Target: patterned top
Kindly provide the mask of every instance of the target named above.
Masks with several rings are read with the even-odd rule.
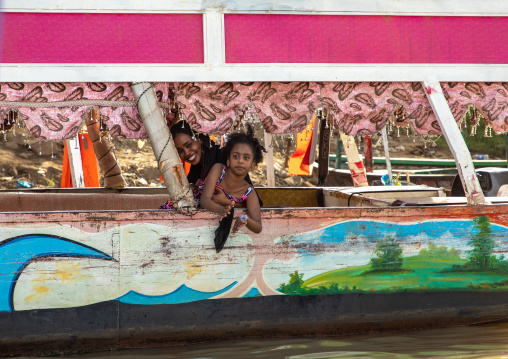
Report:
[[[221,189],[228,198],[236,203],[242,203],[246,200],[248,196],[254,189],[253,185],[250,185],[246,192],[242,195],[241,199],[236,198],[230,194],[220,185],[224,177],[226,170],[226,166],[222,163],[222,172],[219,178],[216,183],[216,188]],[[198,186],[198,190],[194,197],[197,204],[197,209],[203,209],[200,204],[200,200],[206,180],[206,178],[202,183],[200,179],[196,184]],[[159,207],[159,209],[173,209],[173,205],[172,200],[168,200],[168,201]],[[218,190],[214,190],[214,194],[218,194]]]
[[[226,191],[220,184],[222,181],[225,174],[226,168],[226,167],[223,163],[222,166],[222,172],[216,184],[216,187],[223,191],[224,193],[228,198],[236,203],[242,203],[246,200],[248,196],[254,189],[253,185],[250,185],[246,191],[242,196],[241,199],[239,199],[233,196]],[[215,195],[219,192],[215,191],[214,193]]]

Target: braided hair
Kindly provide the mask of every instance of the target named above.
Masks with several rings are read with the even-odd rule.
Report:
[[[235,145],[241,143],[249,145],[252,150],[254,163],[256,164],[260,163],[263,159],[263,152],[266,153],[266,149],[261,145],[259,141],[254,135],[254,131],[251,125],[247,125],[247,132],[236,132],[229,135],[228,136],[226,144],[222,149],[222,154],[225,159],[229,158],[230,154],[232,150]]]
[[[201,133],[197,135],[194,133],[189,124],[185,121],[181,121],[172,126],[170,130],[171,134],[174,139],[177,134],[185,134],[193,138],[200,139],[202,151],[200,163],[201,165],[200,178],[202,179],[206,178],[207,175],[212,166],[215,164],[216,160],[217,153],[220,149],[210,138],[207,134]]]

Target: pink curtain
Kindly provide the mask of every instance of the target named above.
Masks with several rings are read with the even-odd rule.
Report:
[[[368,135],[379,131],[390,122],[402,128],[409,127],[421,135],[441,135],[441,130],[420,82],[242,82],[196,83],[156,83],[155,88],[159,102],[167,104],[167,108],[175,106],[181,110],[184,117],[197,131],[211,133],[227,133],[245,115],[259,118],[267,132],[278,134],[299,132],[306,126],[317,108],[326,107],[332,117],[333,125],[350,135]],[[146,132],[135,106],[132,92],[128,83],[0,83],[0,117],[11,110],[19,111],[20,118],[32,135],[41,140],[69,139],[75,136],[91,107],[99,107],[105,125],[113,136],[123,138],[146,138]],[[445,96],[457,122],[461,121],[466,110],[471,106],[475,106],[495,132],[508,132],[508,83],[441,83]],[[55,107],[22,107],[18,102],[32,102],[40,104],[72,100],[101,100],[101,104]],[[110,106],[107,101],[119,101],[125,104]]]

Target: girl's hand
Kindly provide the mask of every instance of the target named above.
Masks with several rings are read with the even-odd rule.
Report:
[[[225,206],[229,205],[231,203],[231,199],[228,198],[223,191],[223,190],[217,187],[215,187],[215,190],[213,195],[212,196],[212,201],[220,205]]]
[[[221,215],[220,213],[220,217],[219,219],[221,220],[226,217],[234,206],[235,202],[233,201],[231,201],[230,204],[227,205],[223,207],[224,209],[222,213]]]
[[[248,216],[246,215],[241,215],[237,217],[235,223],[231,232],[231,234],[236,234],[241,227],[247,224],[248,218]]]
[[[198,191],[198,189],[197,185],[194,184],[190,184],[189,186],[192,191],[194,195],[196,195]]]

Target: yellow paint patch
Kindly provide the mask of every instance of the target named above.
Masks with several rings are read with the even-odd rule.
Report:
[[[37,300],[47,295],[49,291],[49,289],[48,288],[41,285],[36,284],[31,288],[33,289],[35,293],[30,295],[25,298],[25,303]]]
[[[197,274],[201,273],[202,269],[200,265],[199,267],[194,263],[185,263],[187,275],[187,279],[189,279],[189,280],[195,276]]]
[[[63,283],[71,284],[75,282],[83,276],[80,274],[80,270],[81,264],[79,263],[65,262],[56,263],[56,270],[54,276],[59,279]]]
[[[38,300],[48,295],[50,288],[46,287],[45,284],[57,281],[67,284],[73,284],[83,277],[80,273],[81,264],[69,262],[58,262],[54,264],[56,268],[54,272],[40,271],[40,276],[31,281],[34,283],[32,289],[34,293],[25,297],[24,301],[26,303]]]

